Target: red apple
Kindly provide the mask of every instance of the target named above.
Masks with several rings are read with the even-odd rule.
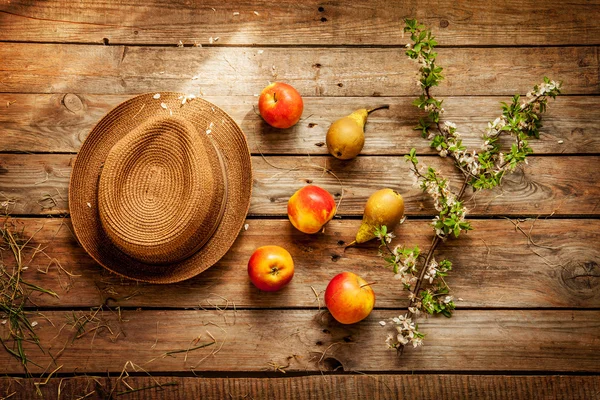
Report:
[[[260,247],[254,251],[249,260],[248,265],[248,272],[250,279],[255,286],[261,290],[271,292],[279,290],[290,282],[294,274],[294,262],[289,252],[280,246],[270,245]]]
[[[265,121],[270,125],[276,128],[288,128],[296,124],[299,120],[303,111],[303,101],[301,96],[295,88],[285,83],[275,82],[264,88],[259,97],[258,104],[260,114]]]
[[[295,228],[305,233],[311,234],[319,232],[326,223],[331,220],[336,211],[336,205],[333,196],[325,190],[315,185],[307,185],[296,192],[289,198],[287,211],[289,219]]]
[[[325,292],[325,302],[327,307],[334,318],[339,322],[343,324],[351,324],[359,322],[368,316],[374,307],[375,301],[375,295],[369,283],[354,273],[348,272],[342,272],[334,277],[329,283]]]

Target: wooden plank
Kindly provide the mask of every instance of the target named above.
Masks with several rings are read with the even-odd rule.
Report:
[[[343,3],[312,1],[238,1],[230,3],[213,0],[200,2],[182,2],[166,5],[159,1],[98,3],[90,0],[74,3],[64,0],[33,2],[13,0],[1,4],[0,40],[23,41],[102,43],[105,37],[111,43],[157,44],[176,45],[180,40],[187,44],[210,44],[209,37],[219,37],[217,44],[326,45],[404,45],[406,40],[401,33],[402,19],[416,17],[433,29],[440,42],[447,45],[532,45],[599,44],[600,29],[593,16],[600,14],[600,6],[597,1],[571,4],[566,8],[564,3],[557,0],[542,2],[513,0],[501,2],[488,0],[479,2],[457,3],[449,0],[389,2],[383,1],[354,1],[351,6]]]
[[[327,154],[327,148],[323,144],[327,130],[333,121],[359,108],[371,108],[383,104],[390,104],[392,108],[374,113],[369,117],[366,129],[366,142],[362,155],[404,154],[414,147],[422,154],[429,154],[433,151],[414,129],[420,115],[411,104],[413,97],[354,98],[332,97],[304,97],[304,119],[292,129],[278,130],[264,123],[256,110],[257,98],[253,96],[217,97],[205,97],[228,112],[242,128],[248,136],[252,152],[256,154]],[[3,139],[0,145],[0,151],[47,152],[78,152],[82,142],[95,124],[116,105],[130,97],[126,95],[61,94],[0,94],[0,105],[11,104],[0,115],[0,129]],[[600,153],[600,129],[595,118],[588,110],[600,108],[600,98],[595,96],[570,97],[566,96],[551,102],[548,113],[544,117],[541,139],[530,141],[535,154]],[[494,120],[500,113],[500,101],[509,101],[509,98],[489,97],[449,97],[444,100],[445,118],[458,124],[465,145],[472,149],[481,146],[480,136],[484,131],[488,122]]]
[[[428,334],[425,345],[418,350],[408,349],[399,359],[394,350],[387,349],[384,340],[394,328],[380,326],[379,321],[394,316],[394,310],[375,311],[359,324],[342,325],[333,320],[328,312],[313,310],[192,311],[172,310],[121,310],[121,313],[106,311],[98,312],[82,333],[68,325],[69,319],[93,315],[94,311],[45,311],[34,328],[46,355],[33,343],[23,343],[26,354],[42,368],[30,365],[31,372],[51,371],[61,364],[61,373],[120,373],[129,360],[147,371],[224,371],[233,372],[274,370],[272,363],[290,372],[347,371],[377,372],[392,371],[510,371],[600,372],[600,311],[462,311],[449,319],[442,317],[419,320],[419,328]],[[3,350],[0,354],[4,374],[24,372],[20,363]],[[198,337],[197,345],[215,343],[210,346],[186,353]],[[183,352],[164,356],[167,352],[182,350]],[[0,328],[6,336],[6,326]]]
[[[119,394],[127,399],[180,399],[191,398],[207,400],[238,399],[329,399],[350,399],[395,400],[400,398],[417,400],[442,399],[483,399],[506,400],[553,399],[586,400],[595,399],[600,391],[600,376],[501,376],[479,375],[441,375],[437,374],[417,375],[379,375],[338,375],[255,378],[237,377],[213,378],[209,377],[143,376],[132,376],[124,379],[99,377],[77,377],[44,379],[0,378],[0,394],[7,395],[14,393],[12,400],[37,398],[36,383],[46,383],[38,386],[43,398],[52,398],[60,392],[67,399],[76,399],[87,395],[86,399],[105,399],[108,393]]]
[[[209,47],[203,48],[101,46],[93,45],[41,44],[5,43],[0,48],[1,74],[0,92],[23,93],[131,94],[153,91],[176,91],[213,96],[230,96],[258,94],[271,81],[285,81],[291,84],[304,96],[412,96],[418,93],[415,75],[418,67],[405,56],[403,49],[393,48],[254,48]],[[525,93],[545,75],[565,82],[564,94],[596,94],[600,93],[598,54],[598,47],[543,47],[539,48],[453,48],[439,49],[439,65],[444,66],[447,79],[434,91],[437,96],[488,95],[511,96],[515,93]]]
[[[383,187],[389,187],[401,193],[405,200],[405,212],[410,216],[425,216],[434,214],[433,205],[430,198],[414,185],[409,166],[402,157],[381,157],[375,156],[359,157],[350,161],[344,161],[329,157],[273,156],[269,157],[253,156],[252,161],[255,180],[250,208],[250,216],[286,216],[289,197],[297,190],[309,182],[323,187],[339,200],[342,193],[341,180],[344,189],[343,198],[339,210],[339,216],[361,216],[367,199],[375,191]],[[504,178],[502,187],[491,191],[480,191],[474,196],[468,193],[466,205],[471,216],[487,216],[496,215],[516,216],[529,215],[592,216],[600,214],[600,188],[596,183],[600,158],[596,156],[532,157],[527,166]],[[74,156],[58,154],[0,154],[0,191],[4,197],[17,201],[10,210],[14,215],[25,214],[60,215],[68,212],[67,195],[71,166]],[[462,182],[462,176],[449,159],[443,159],[437,156],[421,157],[421,162],[439,169],[451,182],[451,186],[458,190]],[[324,172],[325,167],[333,171],[340,181],[333,176]]]
[[[407,305],[406,294],[379,257],[376,241],[344,250],[343,246],[352,241],[361,221],[356,220],[331,221],[322,235],[305,235],[294,229],[287,220],[248,220],[248,230],[242,231],[234,245],[219,263],[193,279],[172,285],[149,285],[126,280],[109,273],[94,262],[76,242],[68,219],[15,219],[14,231],[23,232],[23,238],[34,237],[23,257],[29,268],[23,272],[23,279],[56,292],[59,297],[33,295],[32,303],[40,307],[92,307],[106,304],[112,307],[227,308],[266,308],[275,306],[289,308],[317,308],[323,305],[322,294],[331,278],[342,271],[353,271],[371,282],[375,282],[376,308],[399,308]],[[472,220],[474,230],[456,240],[449,240],[437,249],[437,260],[447,258],[453,262],[454,270],[447,279],[459,309],[467,307],[540,308],[600,308],[600,230],[600,220],[553,220],[521,221],[518,226],[532,238],[534,245],[507,220]],[[248,260],[254,249],[267,244],[284,246],[292,254],[295,264],[295,275],[292,282],[279,293],[262,293],[250,283],[246,271]],[[425,252],[431,243],[432,231],[428,221],[410,220],[396,230],[397,238],[394,243],[412,247],[416,244]],[[15,264],[11,253],[4,251],[0,254],[8,270]],[[34,249],[45,249],[33,258]],[[313,289],[322,296],[320,301],[316,299]],[[70,279],[64,271],[76,275]]]

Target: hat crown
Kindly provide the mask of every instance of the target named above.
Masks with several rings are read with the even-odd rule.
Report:
[[[122,251],[137,260],[151,264],[166,264],[180,261],[192,255],[208,241],[221,221],[226,198],[224,163],[217,149],[208,135],[199,133],[189,121],[179,116],[161,116],[149,119],[123,137],[112,147],[106,159],[100,176],[98,188],[98,207],[101,223],[109,239]]]

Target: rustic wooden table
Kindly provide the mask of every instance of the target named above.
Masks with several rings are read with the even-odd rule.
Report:
[[[597,178],[600,171],[599,87],[600,1],[567,4],[561,1],[353,1],[209,1],[131,2],[1,0],[0,7],[0,200],[24,238],[34,236],[23,253],[23,279],[57,293],[58,297],[34,292],[26,307],[43,352],[32,343],[24,343],[31,378],[26,380],[23,366],[6,351],[0,351],[0,398],[34,398],[37,390],[46,398],[141,398],[270,399],[287,397],[308,399],[555,398],[600,399],[600,189]],[[93,262],[72,237],[66,198],[72,161],[91,127],[114,106],[138,93],[175,90],[201,95],[230,113],[246,132],[253,156],[254,190],[247,225],[230,251],[216,266],[186,282],[164,286],[140,284],[115,277]],[[468,146],[476,146],[486,124],[500,113],[499,102],[526,91],[546,75],[564,82],[564,95],[552,103],[528,166],[505,178],[502,190],[480,193],[467,203],[475,231],[443,244],[437,253],[454,261],[455,269],[447,280],[459,301],[454,317],[422,319],[420,325],[427,334],[425,346],[398,356],[384,345],[387,331],[377,322],[403,312],[406,297],[377,256],[377,243],[342,250],[357,230],[365,200],[376,189],[389,186],[404,194],[408,222],[396,231],[400,242],[428,247],[431,237],[432,202],[413,185],[403,156],[413,146],[426,162],[443,170],[457,187],[461,178],[449,161],[439,158],[412,128],[419,118],[411,102],[418,93],[415,83],[416,65],[405,58],[402,19],[414,16],[432,28],[439,41],[439,60],[447,78],[434,94],[445,99],[446,117],[458,124]],[[377,308],[367,320],[347,327],[334,322],[316,298],[333,275],[346,269],[376,282]],[[309,236],[294,230],[286,218],[286,202],[293,192],[310,181],[343,198],[339,212],[324,234]],[[247,280],[246,263],[253,249],[264,244],[279,244],[289,249],[296,262],[296,276],[288,288],[276,294],[261,293]],[[323,144],[328,124],[358,108],[390,103],[391,108],[371,115],[363,154],[344,163],[329,156]],[[257,95],[270,80],[290,82],[305,98],[302,122],[285,132],[268,127],[256,113]],[[3,243],[2,261],[9,270],[15,259]],[[341,183],[322,169],[334,170]]]

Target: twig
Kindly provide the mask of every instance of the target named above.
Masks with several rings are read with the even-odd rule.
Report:
[[[82,396],[77,398],[76,400],[82,400],[87,398],[94,394],[96,391],[95,389],[90,392]]]
[[[169,351],[164,354],[169,356],[174,354],[185,353],[210,346],[216,343],[216,339],[215,341],[207,343],[193,347],[185,349]]]
[[[271,361],[266,364],[270,367],[273,368],[274,371],[277,371],[285,374],[287,372],[284,370],[290,366],[289,360],[287,365],[280,365],[277,363]]]
[[[320,294],[319,296],[319,294],[313,286],[310,286],[316,298],[316,300],[318,303],[318,309],[320,312],[321,308]]]
[[[158,340],[159,321],[157,321],[156,326],[156,336],[154,344],[151,347],[151,349],[154,349],[156,347]]]
[[[328,350],[334,346],[334,345],[343,344],[343,342],[335,342],[331,344],[322,352],[322,354],[320,358],[317,362],[317,364],[320,364],[323,360]]]
[[[480,238],[481,241],[483,242],[487,249],[486,257],[486,261],[488,261],[489,257],[490,253],[491,255],[491,250],[489,246],[486,241]],[[488,265],[486,269],[489,268],[489,262]]]
[[[556,247],[539,245],[532,240],[530,235],[533,228],[533,223],[530,229],[529,233],[525,232],[520,226],[519,221],[515,222],[507,217],[503,217],[514,225],[516,230],[520,231],[528,240],[528,246],[531,252],[532,252],[543,260],[544,263],[549,266],[554,268],[563,266],[559,264],[555,264],[551,262],[545,257],[534,249],[532,246],[543,248],[551,250],[555,250],[560,249],[560,247]]]
[[[433,256],[434,251],[443,240],[437,235],[436,235],[426,257],[425,261],[421,270],[419,274],[417,282],[415,284],[415,288],[413,292],[415,295],[409,304],[409,308],[412,308],[418,297],[422,282],[428,266]],[[461,201],[465,193],[468,184],[469,178],[467,177],[463,182],[462,186],[457,196],[458,201]],[[409,309],[408,316],[411,317],[414,315]]]
[[[76,336],[76,339],[79,339],[89,333],[94,332],[101,328],[105,328],[112,334],[110,335],[115,335],[109,325],[103,324],[104,325],[99,325],[92,328]]]
[[[36,391],[39,396],[42,396],[42,394],[39,387],[48,384],[49,381],[53,374],[54,374],[64,366],[62,365],[60,365],[48,375],[45,381],[41,382],[34,382],[34,386],[36,387]]]
[[[134,388],[119,392],[116,393],[116,396],[119,396],[136,392],[151,389],[158,388],[162,388],[166,386],[178,386],[178,382],[174,381],[165,383],[162,384],[158,383],[153,385],[140,388]]]
[[[49,180],[49,176],[48,172],[45,172],[45,179],[41,180],[43,181],[35,182],[34,185],[38,185],[47,182]],[[47,196],[51,198],[56,203],[52,197],[48,194]]]

